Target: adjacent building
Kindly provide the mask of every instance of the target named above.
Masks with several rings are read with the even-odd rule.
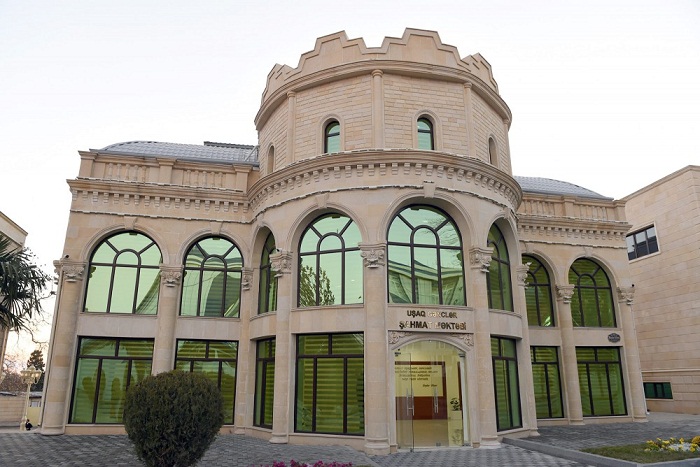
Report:
[[[700,166],[687,166],[625,197],[626,215],[633,227],[627,236],[628,255],[633,284],[635,288],[635,316],[644,386],[649,410],[656,411],[700,414],[700,301]]]
[[[629,228],[622,203],[566,182],[512,175],[508,135],[512,113],[500,95],[489,64],[479,53],[461,58],[456,48],[442,43],[436,32],[408,29],[401,38],[387,38],[374,49],[342,32],[319,38],[313,50],[302,55],[297,68],[277,64],[270,72],[257,116],[258,143],[251,146],[209,142],[199,145],[135,141],[82,152],[78,176],[68,182],[72,198],[63,257],[55,263],[61,277],[50,352],[42,433],[120,433],[125,389],[150,374],[176,369],[205,372],[221,388],[226,401],[225,430],[269,439],[273,443],[346,444],[373,454],[417,447],[483,446],[497,443],[502,435],[534,435],[539,424],[646,420],[631,305],[633,293],[624,238]]]

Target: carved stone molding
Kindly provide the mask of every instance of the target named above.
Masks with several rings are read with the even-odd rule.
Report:
[[[246,291],[250,290],[252,284],[253,278],[253,272],[254,272],[253,268],[243,267],[242,270],[242,277],[241,284],[242,290]]]
[[[470,263],[472,269],[477,269],[485,273],[489,271],[489,267],[491,262],[493,249],[492,247],[483,248],[479,247],[474,247],[469,251],[470,257]]]
[[[558,299],[560,299],[566,304],[570,304],[571,302],[575,287],[574,285],[557,285],[556,288]]]
[[[528,284],[527,279],[527,274],[529,270],[531,263],[527,261],[527,263],[520,265],[516,267],[517,275],[517,279],[518,285],[527,288]]]
[[[395,331],[389,331],[389,344],[395,344],[405,337],[412,334],[412,333],[407,332]]]
[[[72,283],[83,279],[82,275],[86,267],[87,263],[83,262],[73,261],[64,258],[53,262],[55,269],[55,271],[60,277],[62,273],[63,281]]]
[[[183,266],[168,266],[160,265],[161,275],[161,283],[168,287],[177,287],[180,283],[182,276]]]
[[[474,334],[472,333],[467,333],[465,334],[451,334],[450,336],[458,339],[464,342],[465,347],[466,346],[467,350],[472,350],[472,349],[474,345]]]
[[[371,269],[377,268],[384,265],[385,248],[385,244],[382,243],[378,244],[370,244],[360,243],[359,246],[361,251],[360,255],[364,260],[364,266]]]
[[[625,301],[627,305],[632,305],[634,300],[634,296],[635,288],[633,287],[617,287],[618,299],[620,301]]]
[[[277,278],[281,277],[285,274],[291,274],[292,258],[292,253],[288,251],[278,250],[278,252],[270,255],[270,262],[272,271],[274,271]]]

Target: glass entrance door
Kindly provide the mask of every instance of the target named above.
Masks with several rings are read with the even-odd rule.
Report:
[[[397,439],[398,449],[410,449],[424,447],[437,447],[460,446],[465,445],[463,407],[464,396],[462,377],[462,357],[458,349],[446,343],[435,341],[421,341],[404,346],[395,353],[395,386]]]

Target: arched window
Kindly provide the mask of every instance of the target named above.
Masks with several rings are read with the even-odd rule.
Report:
[[[510,271],[510,265],[508,252],[504,236],[498,227],[494,224],[489,231],[487,245],[493,248],[491,260],[487,274],[487,283],[489,303],[489,308],[513,311],[512,285]]]
[[[209,237],[199,241],[191,247],[186,256],[185,261],[182,296],[180,314],[184,316],[229,317],[238,317],[240,310],[242,263],[242,257],[236,245],[223,237]]]
[[[98,312],[136,314],[156,314],[159,294],[161,253],[154,241],[142,234],[135,232],[123,232],[112,236],[103,241],[94,251],[90,260],[86,299],[84,312]]]
[[[497,150],[495,141],[493,137],[489,137],[488,143],[489,161],[492,165],[497,165],[498,156],[497,155]]]
[[[267,175],[271,174],[274,170],[275,158],[275,151],[274,146],[271,146],[268,152],[267,157]]]
[[[277,310],[277,300],[278,280],[271,268],[270,255],[276,253],[276,249],[274,236],[270,233],[267,238],[264,245],[261,260],[260,269],[258,315]]]
[[[428,119],[423,117],[417,120],[417,133],[418,149],[434,150],[434,135],[432,122]]]
[[[579,327],[615,327],[616,325],[611,285],[606,272],[595,262],[586,258],[582,258],[575,261],[572,265],[569,272],[569,283],[576,286],[571,302],[573,325]]]
[[[316,219],[302,234],[299,250],[299,271],[298,306],[303,307],[363,303],[363,267],[359,247],[361,237],[358,227],[348,216],[333,213],[324,215]]]
[[[523,263],[531,263],[527,275],[527,286],[525,290],[527,311],[528,315],[528,322],[530,326],[555,326],[554,320],[553,305],[551,290],[551,285],[548,273],[543,264],[536,258],[532,256],[523,255],[522,259]]]
[[[324,132],[324,153],[332,153],[341,151],[340,138],[340,122],[333,120],[326,125]]]
[[[388,283],[389,303],[438,304],[462,306],[466,305],[461,237],[456,225],[445,213],[431,206],[419,205],[405,208],[393,219],[388,232],[388,262],[389,266]]]

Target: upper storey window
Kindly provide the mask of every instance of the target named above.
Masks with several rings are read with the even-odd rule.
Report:
[[[522,259],[524,263],[531,263],[527,275],[527,286],[525,290],[527,312],[528,314],[528,324],[531,326],[554,326],[554,321],[553,304],[551,290],[551,283],[547,271],[542,263],[535,257],[523,255]]]
[[[94,251],[90,261],[86,300],[84,312],[101,312],[127,314],[156,314],[158,304],[160,271],[159,266],[162,261],[162,255],[154,241],[142,234],[135,232],[123,232],[104,240]]]
[[[277,310],[277,301],[278,279],[275,275],[271,267],[270,255],[276,253],[276,249],[274,236],[270,233],[267,238],[263,249],[260,266],[259,297],[258,310],[258,314],[261,314]]]
[[[630,260],[658,252],[659,248],[654,226],[650,226],[650,227],[628,234],[626,238],[627,244],[628,259]]]
[[[611,286],[608,277],[602,268],[595,262],[589,259],[582,258],[575,261],[572,265],[569,272],[569,283],[576,286],[571,302],[571,309],[574,327],[616,327]]]
[[[487,283],[489,304],[489,308],[513,311],[512,283],[511,282],[509,257],[505,239],[500,229],[494,224],[489,231],[487,245],[493,248],[492,257],[487,276]]]
[[[337,305],[363,303],[363,269],[359,246],[361,236],[357,225],[347,216],[333,213],[324,215],[316,219],[302,234],[299,250],[299,290],[298,303],[300,307]]]
[[[444,212],[429,206],[411,206],[400,212],[391,223],[388,234],[388,286],[390,303],[436,304],[465,306],[466,302],[462,254],[461,236],[454,223]]]
[[[434,135],[432,122],[426,118],[419,118],[417,121],[417,133],[418,149],[434,150]]]
[[[230,241],[221,237],[211,237],[200,240],[192,247],[185,258],[185,266],[180,314],[184,316],[230,317],[238,317],[240,309],[242,262],[242,257],[238,248]]]
[[[341,151],[340,138],[340,123],[334,120],[327,124],[325,128],[324,135],[324,153],[332,153]]]

